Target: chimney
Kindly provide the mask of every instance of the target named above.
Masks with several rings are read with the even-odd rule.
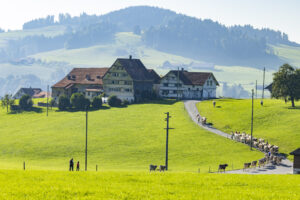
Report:
[[[181,71],[184,71],[184,68],[181,68]]]
[[[129,59],[132,60],[132,55],[129,55]]]

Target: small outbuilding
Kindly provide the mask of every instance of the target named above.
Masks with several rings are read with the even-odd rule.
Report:
[[[294,155],[293,171],[294,174],[300,174],[300,148],[299,148],[294,151],[290,153],[290,155]]]

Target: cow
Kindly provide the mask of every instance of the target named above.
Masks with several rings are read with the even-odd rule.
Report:
[[[152,164],[148,167],[150,168],[150,172],[153,171],[155,171],[157,167],[157,165],[152,165]]]
[[[221,171],[222,173],[222,169],[223,170],[225,174],[226,167],[229,165],[227,164],[220,164],[218,170],[219,173]]]
[[[162,165],[159,166],[159,170],[160,172],[163,171],[163,173],[166,169],[166,166]]]
[[[259,166],[260,167],[265,165],[266,159],[267,158],[264,158],[260,159],[258,164]]]
[[[252,161],[251,166],[252,167],[256,168],[257,162],[258,161]]]
[[[252,163],[244,163],[244,166],[243,171],[247,169],[248,168],[250,168],[251,164]]]

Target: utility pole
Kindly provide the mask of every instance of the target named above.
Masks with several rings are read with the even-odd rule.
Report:
[[[179,68],[178,66],[177,77],[177,102],[179,99]]]
[[[48,117],[48,113],[49,105],[48,107],[49,99],[49,85],[47,85],[47,115]]]
[[[86,136],[85,151],[85,171],[87,171],[87,149],[88,139],[87,141],[88,137],[88,105],[86,108]]]
[[[165,159],[166,172],[168,169],[168,141],[169,133],[169,129],[173,129],[174,128],[170,128],[169,125],[169,118],[171,118],[171,115],[170,117],[169,112],[165,113],[167,116],[165,120],[166,120],[167,124],[165,130],[166,128],[166,161]]]
[[[256,96],[255,94],[257,100],[257,79],[256,81]]]
[[[263,82],[262,95],[262,102],[264,99],[264,92],[265,78],[265,68],[264,66],[263,75]]]
[[[252,151],[253,141],[253,121],[254,107],[254,91],[252,88],[252,108],[251,123],[251,143],[250,147],[251,145],[251,149]]]

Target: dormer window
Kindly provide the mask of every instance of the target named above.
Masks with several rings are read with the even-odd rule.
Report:
[[[74,75],[72,75],[72,79],[76,79],[76,76]]]
[[[89,74],[86,75],[86,80],[90,80],[91,78]]]
[[[101,76],[98,76],[95,78],[100,79],[101,79]]]

